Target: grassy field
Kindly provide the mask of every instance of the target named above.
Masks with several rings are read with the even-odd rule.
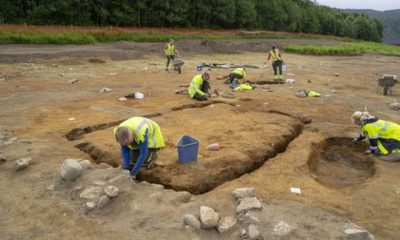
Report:
[[[326,36],[309,34],[280,32],[260,31],[222,30],[198,29],[176,29],[154,28],[111,27],[86,27],[64,26],[38,26],[16,25],[0,25],[0,44],[26,43],[29,44],[85,44],[107,42],[126,41],[149,42],[165,42],[172,38],[177,40],[182,39],[234,40],[238,39],[320,39],[343,40],[342,38],[331,36]]]
[[[328,45],[330,46],[322,45],[289,45],[284,47],[284,51],[295,53],[313,55],[357,55],[365,53],[376,53],[380,54],[396,56],[400,56],[400,47],[391,45],[375,43],[371,42],[349,42],[347,43],[343,43],[339,45]]]
[[[44,26],[12,25],[0,24],[0,44],[86,44],[125,41],[150,42],[166,42],[172,38],[176,40],[187,39],[216,40],[264,39],[321,39],[342,41],[344,43],[337,45],[289,45],[284,47],[285,51],[299,54],[320,55],[357,55],[365,53],[374,53],[397,56],[400,56],[400,47],[370,42],[361,42],[350,39],[333,36],[281,32],[259,31],[223,30],[197,29],[161,28],[108,27]]]

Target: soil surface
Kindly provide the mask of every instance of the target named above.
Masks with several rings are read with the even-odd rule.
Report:
[[[0,45],[0,141],[0,235],[2,239],[139,239],[240,239],[240,232],[249,224],[234,212],[238,203],[230,196],[233,190],[240,187],[254,187],[264,209],[249,211],[260,220],[258,227],[264,239],[343,239],[343,226],[350,221],[364,227],[378,239],[398,239],[400,235],[400,223],[398,203],[400,196],[400,164],[380,161],[376,157],[363,155],[367,145],[350,145],[351,138],[358,136],[360,128],[349,123],[353,111],[366,109],[385,120],[400,122],[399,112],[389,109],[389,104],[399,99],[398,86],[394,87],[392,95],[386,96],[377,93],[377,74],[399,74],[400,58],[377,55],[368,55],[347,57],[307,56],[282,53],[287,65],[286,78],[296,80],[291,84],[259,85],[252,91],[233,92],[234,98],[215,97],[206,103],[197,103],[184,94],[175,94],[176,90],[185,88],[196,73],[197,63],[209,62],[256,65],[259,69],[248,69],[248,80],[260,83],[270,81],[272,77],[271,66],[264,67],[266,52],[272,43],[319,43],[310,40],[226,41],[205,42],[185,40],[176,43],[184,63],[181,74],[165,70],[165,60],[162,54],[162,43],[120,43],[85,46],[66,46]],[[114,177],[127,174],[118,167],[120,162],[119,147],[113,136],[113,127],[130,116],[148,116],[160,124],[167,146],[160,152],[155,169],[142,169],[137,182],[126,179],[116,185],[121,193],[103,208],[89,212],[84,208],[86,201],[79,197],[83,189],[103,185]],[[213,207],[222,216],[237,216],[239,221],[231,231],[221,234],[214,230],[195,230],[183,227],[184,214],[197,214],[201,205]],[[66,158],[91,160],[94,166],[75,181],[67,183],[60,179],[60,167]],[[190,135],[200,141],[198,158],[196,162],[179,165],[176,144],[182,135]],[[211,74],[211,86],[221,92],[232,92],[218,77],[229,74],[230,69],[212,69]],[[274,233],[274,226],[283,220],[295,229],[287,236],[282,237]],[[304,88],[321,92],[321,98],[300,98],[295,96],[296,90]],[[15,161],[26,156],[32,157],[33,163],[26,169],[15,172]],[[144,93],[144,99],[117,100],[121,97],[138,91]],[[205,149],[211,143],[218,143],[223,147],[216,152]],[[293,187],[301,189],[301,194],[294,194],[289,190]],[[98,93],[103,86],[113,90],[106,93]]]

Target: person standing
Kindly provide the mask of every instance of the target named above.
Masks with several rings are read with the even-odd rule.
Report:
[[[276,81],[283,82],[282,71],[283,60],[279,50],[275,45],[273,45],[271,50],[270,50],[268,55],[267,62],[272,58],[272,65],[274,73],[274,81]]]
[[[173,39],[170,39],[168,43],[166,45],[164,50],[167,58],[167,62],[165,71],[168,71],[169,64],[171,63],[172,69],[173,67],[173,62],[175,58],[175,51],[178,55],[179,54],[178,50],[175,48],[174,41]]]

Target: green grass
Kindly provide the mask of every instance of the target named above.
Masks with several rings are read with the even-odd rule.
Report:
[[[365,53],[376,53],[380,54],[396,56],[400,56],[400,47],[385,44],[381,44],[372,42],[353,42],[349,43],[344,43],[337,45],[289,45],[283,48],[285,51],[295,53],[313,55],[359,55]]]
[[[252,39],[317,39],[321,38],[326,39],[331,39],[344,40],[337,37],[327,36],[323,36],[308,34],[293,34],[276,32],[265,32],[253,33],[239,32],[227,34],[219,33],[205,34],[195,33],[197,34],[183,33],[169,34],[151,31],[147,32],[141,31],[132,32],[118,31],[114,32],[104,31],[97,32],[83,31],[70,31],[60,29],[60,32],[46,32],[29,29],[24,31],[20,29],[15,30],[11,29],[0,30],[0,44],[26,43],[27,44],[86,44],[106,42],[128,41],[147,42],[165,42],[172,38],[176,40],[183,39],[218,40],[229,40]]]

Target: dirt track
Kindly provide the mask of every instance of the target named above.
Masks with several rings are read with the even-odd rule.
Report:
[[[72,239],[71,233],[84,239],[133,239],[150,239],[161,235],[168,239],[186,239],[190,236],[202,239],[237,239],[240,228],[235,229],[232,234],[220,235],[216,232],[201,231],[188,233],[181,224],[183,214],[195,212],[199,205],[210,204],[227,216],[233,212],[230,192],[237,187],[255,187],[257,195],[264,203],[264,211],[257,213],[262,222],[260,229],[266,239],[279,239],[270,234],[271,224],[283,220],[295,226],[298,230],[290,237],[294,239],[336,239],[340,224],[350,220],[366,228],[379,239],[398,239],[400,226],[398,202],[400,187],[399,165],[365,157],[362,153],[365,146],[348,147],[348,139],[357,136],[359,129],[348,122],[352,112],[367,107],[370,112],[388,120],[400,122],[398,112],[388,109],[388,104],[399,99],[399,91],[395,87],[393,96],[376,95],[376,73],[399,74],[400,58],[371,55],[352,57],[318,57],[283,54],[288,65],[287,78],[297,79],[295,84],[272,85],[273,92],[264,91],[261,86],[250,92],[235,92],[235,99],[216,98],[213,104],[192,108],[193,101],[186,96],[173,94],[179,85],[187,85],[196,71],[195,66],[202,61],[227,62],[262,66],[265,59],[264,51],[274,40],[258,44],[239,42],[209,43],[208,48],[197,41],[178,42],[185,63],[182,75],[164,72],[164,58],[160,57],[161,44],[144,44],[122,43],[94,46],[0,46],[0,74],[6,78],[0,84],[2,140],[0,170],[0,235],[8,239]],[[163,130],[167,145],[161,155],[156,169],[142,172],[140,178],[180,190],[186,190],[196,194],[188,204],[176,204],[176,192],[151,188],[143,184],[126,184],[121,187],[121,195],[105,210],[86,215],[82,211],[82,203],[74,197],[73,188],[101,179],[107,179],[113,170],[96,170],[70,185],[59,183],[59,168],[65,158],[91,158],[74,146],[87,142],[108,155],[101,161],[114,164],[119,162],[119,149],[112,136],[113,123],[84,135],[81,139],[70,141],[64,136],[73,129],[114,122],[135,115],[153,115]],[[184,134],[192,135],[201,141],[198,163],[178,166],[175,143]],[[271,79],[271,67],[247,70],[250,80],[263,81]],[[22,172],[14,172],[14,160],[24,156],[32,156],[34,164]],[[229,73],[225,68],[211,71],[213,88],[228,92],[227,86],[215,78]],[[300,88],[308,88],[321,92],[321,98],[296,98],[293,92]],[[117,98],[136,91],[144,92],[146,99],[121,102]],[[206,151],[205,146],[217,141],[226,147],[216,152]],[[290,187],[300,187],[303,193],[297,196],[289,191]],[[88,63],[89,58],[105,59],[105,64]],[[3,143],[11,136],[18,136],[17,142],[7,145]],[[164,197],[154,203],[152,195],[161,192]],[[97,92],[104,86],[113,90],[103,95]],[[50,192],[45,188],[52,184],[56,184],[56,191]],[[76,85],[67,82],[73,79],[80,79]],[[136,59],[123,61],[111,61],[110,59]],[[67,121],[72,116],[77,121]],[[311,123],[300,119],[312,119]],[[232,49],[247,51],[239,53]],[[3,62],[22,62],[13,64]]]

